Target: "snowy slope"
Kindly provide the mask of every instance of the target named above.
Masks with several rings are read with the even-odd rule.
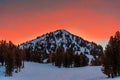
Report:
[[[30,41],[27,41],[27,42],[20,45],[20,48],[27,48],[31,47],[33,50],[38,49],[36,50],[40,50],[41,53],[49,54],[50,53],[54,53],[58,50],[56,49],[63,48],[65,52],[68,49],[72,49],[75,54],[78,53],[78,54],[83,53],[85,53],[90,60],[94,57],[93,56],[91,52],[94,51],[98,52],[96,54],[96,56],[100,56],[100,54],[102,51],[102,47],[96,44],[97,43],[90,42],[86,40],[85,40],[82,38],[72,34],[69,32],[65,30],[56,30],[56,31],[48,33],[38,37],[37,38]]]
[[[55,67],[50,64],[42,64],[30,62],[25,62],[25,67],[26,68],[22,69],[22,71],[16,74],[15,72],[13,75],[13,77],[5,77],[2,70],[4,69],[1,66],[0,69],[0,80],[120,80],[120,78],[109,79],[102,73],[100,69],[101,69],[101,66],[91,66],[76,68],[59,68]]]

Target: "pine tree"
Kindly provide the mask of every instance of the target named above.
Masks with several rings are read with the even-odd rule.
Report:
[[[74,55],[74,67],[80,67],[80,55],[78,55],[78,53]]]
[[[16,72],[20,72],[20,70],[22,67],[22,60],[23,62],[22,56],[23,56],[20,49],[18,48],[16,48],[14,49],[15,53],[14,51],[15,57],[15,66],[17,70],[16,71]]]
[[[6,74],[6,76],[12,76],[12,70],[13,72],[14,68],[15,63],[14,65],[15,61],[14,50],[14,44],[13,46],[12,42],[9,42],[8,48],[6,54],[5,58],[6,56],[5,60]]]
[[[5,56],[4,58],[6,51],[5,50],[7,45],[6,41],[2,40],[1,42],[0,40],[0,61],[2,66],[3,66],[5,61]]]
[[[31,57],[32,59],[31,54],[32,56],[32,48],[30,47],[28,48],[26,48],[24,49],[25,53],[25,60],[28,61],[32,61]]]
[[[61,48],[57,49],[56,53],[54,55],[54,60],[55,66],[58,66],[60,68],[62,65],[63,59],[62,61],[63,57],[63,50],[64,49]]]

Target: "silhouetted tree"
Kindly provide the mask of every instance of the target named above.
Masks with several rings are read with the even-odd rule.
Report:
[[[108,77],[112,77],[112,78],[116,76],[120,75],[120,33],[118,30],[115,34],[115,36],[111,36],[108,44],[106,47],[104,54],[102,58],[102,62],[103,66],[102,70],[104,74],[105,73]]]
[[[0,42],[0,61],[2,65],[3,66],[5,62],[5,76],[12,76],[12,71],[13,73],[14,69],[18,68],[20,72],[20,69],[22,65],[22,64],[24,61],[23,57],[25,56],[23,55],[22,54],[22,50],[21,50],[15,45],[14,45],[10,40],[8,44],[7,42],[3,40],[1,41]]]
[[[6,48],[7,44],[6,41],[2,40],[1,42],[0,40],[0,60],[2,67],[4,65],[5,59]]]

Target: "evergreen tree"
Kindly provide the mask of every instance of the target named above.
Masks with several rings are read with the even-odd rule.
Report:
[[[78,53],[74,55],[74,67],[80,67],[80,55],[78,55]]]
[[[89,60],[85,54],[81,53],[80,56],[80,66],[87,66],[89,61]]]
[[[31,54],[32,56],[32,48],[30,47],[28,48],[26,48],[24,49],[25,53],[25,60],[28,61],[32,61],[31,57],[32,59]]]
[[[15,62],[14,49],[15,46],[11,43],[13,42],[9,42],[9,43],[6,55],[5,58],[6,56],[5,60],[6,74],[6,76],[12,76],[12,70],[13,72],[14,68],[15,63],[14,65]]]
[[[59,48],[57,51],[57,53],[55,55],[55,66],[58,66],[60,68],[62,64],[63,60],[62,61],[63,53],[63,49]]]
[[[67,49],[67,51],[63,53],[63,66],[66,67],[72,67],[73,61],[73,50],[71,49]]]
[[[0,61],[2,66],[3,66],[5,61],[5,56],[4,58],[6,51],[7,50],[5,50],[7,45],[6,41],[2,40],[1,42],[0,40]]]
[[[22,52],[19,48],[17,48],[13,50],[15,50],[14,54],[15,52],[15,66],[17,70],[15,71],[18,72],[19,71],[20,73],[20,68],[21,70],[23,63],[22,65],[23,59],[22,55],[23,57]]]

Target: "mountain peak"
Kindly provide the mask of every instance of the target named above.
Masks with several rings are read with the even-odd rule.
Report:
[[[64,29],[59,29],[53,32],[64,32],[68,33],[70,32]]]
[[[37,49],[42,53],[48,54],[51,53],[56,53],[56,51],[60,48],[64,50],[65,53],[68,49],[72,49],[75,54],[79,54],[83,53],[87,55],[88,55],[88,57],[92,59],[93,58],[98,56],[97,53],[93,55],[95,56],[93,57],[92,53],[93,54],[92,52],[95,51],[99,53],[101,50],[102,52],[102,48],[100,47],[96,44],[92,42],[90,42],[86,40],[84,40],[84,39],[73,34],[72,34],[66,30],[64,29],[60,29],[58,30],[57,30],[53,32],[48,33],[38,37],[37,38],[32,40],[20,45],[20,48],[27,48],[31,47],[33,51]]]

